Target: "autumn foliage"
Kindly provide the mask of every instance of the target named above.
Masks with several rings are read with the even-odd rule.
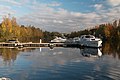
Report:
[[[94,27],[95,28],[83,30],[82,31],[72,32],[69,34],[68,33],[68,37],[78,37],[84,34],[88,34],[95,35],[97,37],[99,37],[103,39],[103,41],[120,41],[120,20],[117,21],[116,19],[113,23],[102,24]]]
[[[3,19],[3,20],[0,25],[0,41],[6,41],[10,39],[15,38],[19,39],[19,41],[24,42],[32,41],[33,42],[39,42],[40,37],[43,41],[43,42],[47,42],[54,38],[56,36],[57,36],[61,37],[62,35],[61,33],[57,32],[53,32],[43,31],[39,28],[37,28],[33,26],[29,25],[31,26],[19,25],[17,22],[15,17],[12,17],[12,18],[8,16],[9,17],[4,16]],[[73,32],[69,33],[71,34],[66,34],[66,32],[64,36],[68,37],[66,38],[80,37],[81,35],[88,34],[95,35],[95,36],[100,38],[104,41],[120,41],[120,20],[116,20],[112,23],[102,24],[94,27],[90,29],[86,29],[81,31],[82,30]]]
[[[1,24],[0,25],[0,41],[5,41],[9,39],[16,38],[17,38],[21,41],[23,42],[32,40],[32,42],[34,38],[34,40],[37,39],[38,40],[43,37],[43,33],[41,29],[37,28],[33,27],[35,26],[30,26],[18,25],[15,17],[9,18],[11,17],[5,17],[7,16],[3,17],[3,20]]]

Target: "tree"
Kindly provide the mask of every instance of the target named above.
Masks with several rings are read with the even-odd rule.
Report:
[[[119,18],[118,27],[120,27],[120,20]]]
[[[113,27],[116,28],[117,28],[117,21],[116,19],[113,23]]]
[[[110,30],[108,26],[105,26],[104,30],[105,36],[108,40],[110,37]]]
[[[0,38],[5,39],[10,39],[14,37],[18,38],[22,41],[26,41],[29,40],[30,41],[32,39],[37,39],[40,40],[38,39],[43,37],[43,33],[41,29],[37,28],[36,28],[33,26],[27,26],[21,25],[21,26],[17,24],[16,18],[14,17],[10,18],[8,15],[8,17],[4,16],[3,19],[2,23],[0,25]],[[32,40],[35,41],[37,40]]]

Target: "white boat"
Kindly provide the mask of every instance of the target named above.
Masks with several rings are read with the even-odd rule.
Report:
[[[76,38],[73,38],[72,42],[77,43],[81,40],[80,39],[79,37],[74,37]]]
[[[11,43],[19,43],[19,41],[17,40],[9,40],[6,42]]]
[[[82,46],[93,47],[101,47],[102,45],[102,40],[98,38],[96,38],[92,35],[82,35],[80,38],[80,43]]]
[[[57,42],[55,43],[64,42],[66,41],[66,39],[59,37],[54,38],[56,39],[51,40],[51,42]]]
[[[0,79],[1,80],[12,80],[9,78],[3,77],[1,78]]]

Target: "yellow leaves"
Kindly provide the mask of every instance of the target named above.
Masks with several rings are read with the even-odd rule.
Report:
[[[1,26],[1,30],[4,34],[6,31],[6,27],[4,23],[3,22]]]
[[[40,28],[36,28],[33,26],[27,26],[27,27],[23,25],[21,25],[21,26],[17,24],[16,19],[17,18],[11,17],[13,18],[8,17],[4,16],[6,17],[3,17],[3,20],[0,26],[0,37],[4,39],[9,39],[7,38],[11,39],[13,37],[22,38],[20,37],[24,38],[22,37],[27,38],[33,38],[33,39],[35,38],[39,38],[43,36],[43,34],[42,30],[38,29]]]
[[[5,33],[9,33],[8,34],[12,33],[12,24],[10,18],[4,17],[1,25],[1,29],[5,35]]]
[[[4,22],[8,32],[9,33],[13,32],[12,31],[12,24],[10,18],[5,18],[3,22]]]
[[[15,31],[14,35],[18,37],[20,36],[20,27],[19,26],[15,27],[15,28],[14,32]]]

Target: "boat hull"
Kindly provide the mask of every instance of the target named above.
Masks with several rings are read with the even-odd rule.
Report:
[[[83,46],[89,47],[93,47],[97,48],[102,47],[102,41],[83,41],[79,43]]]

